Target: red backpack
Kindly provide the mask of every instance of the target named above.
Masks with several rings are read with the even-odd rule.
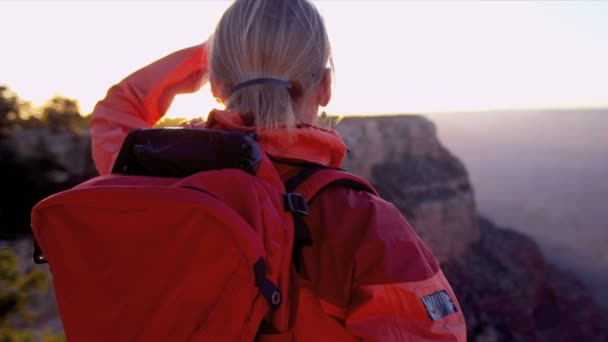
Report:
[[[97,177],[66,191],[53,195],[37,204],[32,211],[32,227],[36,243],[35,262],[48,262],[52,272],[56,296],[66,335],[69,341],[250,341],[256,338],[262,321],[280,334],[291,330],[297,300],[290,300],[294,295],[293,268],[299,264],[299,249],[310,241],[301,215],[308,215],[308,202],[322,189],[334,183],[375,192],[366,182],[343,171],[318,167],[306,169],[284,185],[269,159],[258,146],[252,133],[227,132],[196,129],[145,129],[131,132],[124,143],[111,175]],[[317,181],[307,184],[306,179],[315,173]],[[293,192],[295,188],[303,189],[304,195]],[[318,182],[320,172],[324,181]]]

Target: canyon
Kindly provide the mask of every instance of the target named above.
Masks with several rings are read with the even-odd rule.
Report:
[[[516,203],[522,199],[509,199],[519,191],[532,190],[541,199],[526,198],[540,202],[543,196],[554,196],[551,187],[533,177],[506,180],[505,170],[516,170],[522,174],[527,173],[517,158],[528,151],[539,144],[537,140],[515,139],[519,145],[502,145],[501,153],[496,153],[496,141],[511,141],[490,131],[523,119],[515,117],[495,126],[474,125],[456,117],[407,115],[344,118],[332,125],[343,137],[350,151],[342,167],[369,180],[378,190],[382,197],[394,203],[437,257],[459,300],[466,318],[470,341],[545,341],[576,340],[601,341],[608,339],[608,315],[600,305],[602,297],[574,261],[564,262],[551,249],[544,238],[552,232],[538,233],[547,229],[546,222],[525,219],[532,209],[522,214],[519,206],[500,206],[506,200]],[[42,150],[54,160],[53,167],[45,169],[46,175],[52,182],[70,184],[94,175],[90,151],[90,141],[87,135],[76,136],[70,133],[40,130],[15,134],[12,139],[19,154],[33,158]],[[61,325],[51,292],[39,301],[39,318],[32,326],[36,328],[50,326],[59,330]],[[19,253],[23,270],[35,267],[31,262],[31,244],[27,238],[8,243]],[[577,203],[592,212],[601,212],[601,203],[606,203],[606,198],[602,196]],[[596,149],[579,147],[601,163],[606,158],[603,147],[590,144]],[[560,140],[548,142],[544,151],[559,145]],[[595,192],[600,193],[604,182],[599,182]],[[552,212],[548,204],[539,211]],[[596,258],[607,258],[598,249]],[[587,139],[603,139],[588,133]],[[589,181],[601,181],[600,173]],[[528,123],[520,123],[520,131],[527,127]],[[572,183],[570,190],[580,183]],[[587,230],[603,228],[591,226]],[[528,174],[538,175],[528,169]]]

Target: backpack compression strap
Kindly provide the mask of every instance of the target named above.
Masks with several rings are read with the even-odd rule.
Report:
[[[332,186],[338,186],[347,187],[359,191],[365,191],[374,195],[378,195],[377,191],[366,181],[359,177],[340,169],[330,168],[318,165],[306,168],[298,174],[285,182],[286,195],[285,200],[286,209],[292,212],[294,220],[294,243],[292,251],[292,260],[295,267],[298,272],[300,271],[301,261],[301,251],[303,247],[312,245],[312,240],[310,232],[304,220],[304,216],[308,216],[308,205],[325,189]]]

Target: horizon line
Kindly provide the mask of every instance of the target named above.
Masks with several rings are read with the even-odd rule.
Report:
[[[479,108],[465,109],[443,110],[429,110],[415,111],[393,112],[361,113],[356,113],[354,112],[345,114],[327,113],[328,116],[373,116],[382,115],[386,116],[409,115],[441,114],[462,114],[485,113],[510,112],[532,112],[555,111],[565,112],[580,111],[608,111],[608,105],[601,106],[597,106],[561,107],[562,106],[556,107],[549,106],[543,107],[517,107]]]

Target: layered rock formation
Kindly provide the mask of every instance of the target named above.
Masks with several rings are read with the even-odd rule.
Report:
[[[480,238],[462,255],[443,264],[442,268],[458,296],[466,318],[470,341],[605,341],[608,337],[608,318],[591,296],[590,292],[576,277],[546,262],[537,244],[527,237],[513,230],[497,228],[487,219],[479,218]]]
[[[97,174],[92,163],[89,135],[79,135],[69,132],[54,132],[44,129],[32,129],[16,132],[7,136],[0,136],[0,187],[4,196],[0,196],[0,239],[9,239],[29,231],[29,218],[31,208],[44,197],[73,186]]]
[[[96,172],[92,163],[91,146],[88,134],[78,134],[67,131],[61,131],[55,132],[45,129],[31,129],[13,133],[11,140],[19,156],[24,159],[45,159],[49,161],[44,170],[52,180],[58,183],[65,183],[68,179],[76,177],[92,177]]]
[[[336,127],[351,150],[344,163],[344,168],[362,176],[374,184],[384,198],[394,203],[408,219],[421,238],[430,246],[440,262],[448,261],[463,254],[479,237],[473,192],[464,165],[439,143],[434,125],[429,121],[418,116],[392,116],[394,117],[350,118],[341,121]]]

